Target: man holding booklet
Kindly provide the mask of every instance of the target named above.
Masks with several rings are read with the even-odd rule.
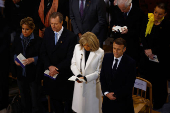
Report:
[[[45,31],[41,51],[41,55],[44,66],[44,83],[45,92],[50,96],[50,99],[56,113],[72,113],[71,107],[74,83],[70,81],[68,81],[68,77],[69,78],[73,75],[70,69],[72,54],[73,56],[73,52],[76,42],[76,35],[62,26],[63,22],[63,18],[62,14],[58,12],[55,12],[50,15],[50,21],[51,27],[46,28]],[[55,79],[54,75],[55,76],[57,77]]]

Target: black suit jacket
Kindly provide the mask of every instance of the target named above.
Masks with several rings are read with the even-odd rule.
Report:
[[[82,18],[81,18],[79,10],[79,0],[70,0],[70,17],[73,28],[74,33],[76,34],[80,33],[83,34],[88,31],[91,32],[93,32],[99,39],[106,35],[106,31],[103,30],[107,30],[106,13],[106,9],[104,0],[86,0],[85,8],[84,10],[84,14]]]
[[[132,88],[133,88],[136,76],[136,72],[135,61],[131,58],[125,54],[123,55],[118,67],[115,74],[113,76],[112,73],[112,66],[114,58],[114,56],[112,53],[109,53],[105,54],[102,65],[101,73],[100,76],[101,86],[103,94],[108,91],[109,92],[114,92],[116,96],[116,100],[111,100],[105,96],[104,95],[102,109],[104,113],[112,113],[110,112],[119,113],[134,113],[132,95]]]
[[[38,72],[37,68],[38,69],[37,65],[38,67],[38,62],[36,65],[33,63],[30,64],[25,66],[26,70],[26,77],[23,77],[22,74],[22,68],[21,66],[17,66],[16,65],[15,63],[14,65],[16,66],[15,67],[12,67],[15,69],[15,73],[14,75],[16,74],[17,75],[17,79],[20,80],[25,80],[29,82],[31,82],[35,80],[37,76]],[[27,47],[26,50],[25,55],[26,53],[25,58],[29,58],[37,56],[39,57],[39,53],[42,42],[42,39],[38,37],[37,38],[34,34],[34,39],[31,39],[30,42]],[[20,54],[21,52],[23,55],[23,48],[20,36],[20,32],[19,35],[18,33],[14,41],[12,47],[13,45],[12,50],[13,56],[16,55]],[[13,60],[13,64],[14,63],[14,58]]]
[[[135,57],[139,56],[136,54],[139,53],[140,42],[139,39],[141,31],[142,25],[144,18],[144,14],[141,9],[134,4],[132,4],[132,8],[128,15],[126,19],[124,19],[123,14],[118,7],[119,6],[114,6],[114,11],[112,11],[113,13],[112,12],[111,28],[115,25],[116,27],[116,25],[121,26],[127,26],[128,30],[128,33],[126,34],[116,33],[112,32],[114,37],[114,38],[118,38],[121,37],[126,40],[127,44],[127,48],[126,53],[127,54],[136,60],[137,58]]]
[[[55,66],[59,69],[59,73],[56,79],[56,80],[46,77],[44,77],[44,84],[46,93],[50,95],[51,97],[59,99],[72,99],[73,89],[74,82],[68,81],[68,78],[72,76],[73,75],[70,69],[71,61],[72,55],[73,57],[73,52],[76,42],[76,35],[70,31],[64,28],[62,33],[56,45],[55,44],[54,35],[54,31],[50,28],[52,27],[48,27],[45,31],[43,43],[41,49],[41,54],[42,60],[44,64],[44,71],[50,67],[48,66]]]

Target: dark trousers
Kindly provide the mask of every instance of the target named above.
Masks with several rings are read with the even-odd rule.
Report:
[[[8,78],[8,70],[6,74],[6,72],[2,72],[1,70],[0,75],[0,110],[1,110],[7,107],[9,103],[8,102],[9,89]]]
[[[167,90],[167,81],[166,77],[167,73],[166,65],[162,65],[161,63],[152,62],[152,61],[147,60],[145,61],[144,78],[147,80],[151,82],[152,86],[153,108],[155,109],[159,109],[166,103],[167,95],[168,95]]]
[[[72,100],[68,100],[64,101],[52,98],[50,100],[54,111],[56,112],[54,113],[73,113],[72,108]]]
[[[39,83],[31,82],[29,83],[25,81],[21,81],[17,80],[18,86],[20,90],[21,100],[21,101],[23,108],[24,113],[42,113],[40,108],[41,106],[40,96],[40,92],[41,84]]]

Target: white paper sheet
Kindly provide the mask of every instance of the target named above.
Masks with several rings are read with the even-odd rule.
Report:
[[[68,80],[72,81],[76,81],[76,79],[77,79],[82,82],[87,82],[83,79],[79,78],[78,77],[73,75],[74,76],[71,76]]]
[[[147,85],[148,84],[144,81],[137,79],[136,78],[134,85],[135,88],[138,88],[143,90],[146,91]]]

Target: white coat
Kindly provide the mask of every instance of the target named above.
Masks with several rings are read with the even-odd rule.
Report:
[[[74,75],[76,76],[80,74],[80,62],[82,62],[81,64],[82,70],[82,75],[87,77],[87,82],[81,83],[75,82],[73,98],[72,109],[77,113],[102,113],[102,97],[101,88],[99,80],[100,73],[102,61],[103,61],[104,52],[105,51],[100,48],[96,51],[94,52],[90,52],[90,53],[85,66],[85,52],[84,47],[81,51],[80,48],[80,44],[77,44],[75,47],[73,57],[71,63],[71,69]],[[82,58],[82,61],[81,60]]]

